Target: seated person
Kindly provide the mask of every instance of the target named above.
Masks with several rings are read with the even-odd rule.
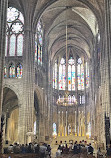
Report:
[[[66,143],[66,147],[64,149],[64,153],[67,154],[69,153],[69,149]]]

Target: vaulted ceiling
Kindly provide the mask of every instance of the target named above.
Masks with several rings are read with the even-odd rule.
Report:
[[[103,25],[104,13],[104,5],[103,0],[51,0],[9,0],[9,5],[12,5],[16,7],[20,8],[25,18],[29,16],[30,22],[29,20],[30,25],[35,25],[37,22],[39,18],[41,18],[43,24],[45,36],[45,52],[46,50],[48,54],[49,52],[49,57],[52,61],[56,55],[61,55],[61,56],[65,53],[66,45],[66,24],[67,26],[67,39],[68,49],[82,57],[85,57],[86,59],[90,59],[93,52],[93,48],[96,36],[98,34],[98,30],[100,33],[104,27]]]

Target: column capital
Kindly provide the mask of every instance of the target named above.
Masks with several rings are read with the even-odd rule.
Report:
[[[36,30],[33,28],[31,28],[27,26],[25,27],[24,28],[24,33],[27,32],[31,32],[32,34],[36,34]]]

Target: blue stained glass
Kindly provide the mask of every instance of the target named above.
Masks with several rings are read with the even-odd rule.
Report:
[[[15,68],[13,64],[9,67],[9,77],[11,78],[15,77]]]
[[[42,44],[42,35],[39,35],[39,42],[41,46]]]
[[[56,123],[53,123],[53,136],[56,136],[57,134]]]
[[[22,76],[22,65],[20,63],[17,67],[17,78],[21,78]]]
[[[71,65],[68,65],[68,90],[71,90]]]

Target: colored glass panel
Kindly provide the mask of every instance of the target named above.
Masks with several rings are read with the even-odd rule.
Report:
[[[37,43],[37,34],[35,34],[35,61],[37,61],[37,48],[38,50]]]
[[[42,46],[42,36],[43,35],[39,34],[39,42]]]
[[[79,63],[77,67],[77,72],[78,84],[78,90],[81,90],[81,67]]]
[[[66,78],[66,74],[65,76],[66,72],[66,67],[67,66],[63,65],[63,90],[65,90]]]
[[[86,88],[90,87],[89,86],[89,72],[88,63],[86,61]]]
[[[55,63],[55,89],[57,89],[57,63]]]
[[[65,64],[65,59],[63,57],[60,62],[60,64]]]
[[[22,76],[22,65],[20,63],[17,67],[17,78],[21,78]]]
[[[17,56],[22,56],[23,52],[23,36],[24,35],[20,34],[17,39]]]
[[[10,56],[15,56],[15,48],[16,36],[13,34],[10,38],[10,50],[9,53],[10,51]]]
[[[41,62],[40,49],[40,45],[38,43],[38,64],[42,63]]]
[[[72,90],[75,90],[75,65],[72,65]]]
[[[63,77],[62,72],[62,65],[60,63],[59,70],[59,88],[61,91],[63,87],[62,84]]]
[[[7,13],[7,21],[10,22],[14,21],[15,20],[19,17],[19,11],[15,8],[9,7]]]
[[[53,88],[55,88],[55,67],[53,67]]]
[[[71,57],[68,62],[71,66],[72,65],[74,64],[74,59]]]
[[[11,78],[15,77],[15,69],[14,65],[11,65],[9,68],[9,77]]]
[[[83,94],[82,99],[82,104],[85,104],[85,96]]]
[[[57,134],[57,132],[56,123],[53,123],[53,136],[56,136]]]
[[[83,91],[84,89],[84,67],[82,63],[81,65],[81,87]]]
[[[80,96],[80,104],[82,104],[82,96]]]
[[[21,12],[19,11],[15,8],[9,7],[7,13],[7,27],[6,31],[9,41],[8,40],[9,44],[7,42],[6,44],[6,48],[8,44],[9,45],[9,49],[6,49],[6,55],[15,56],[15,55],[20,56],[22,56],[23,50],[23,28],[24,18]],[[16,44],[17,45],[17,49],[16,46]],[[17,44],[16,43],[17,40]]]
[[[40,54],[41,64],[42,66],[42,47],[41,45]]]
[[[71,65],[68,65],[68,89],[70,92],[71,88]]]
[[[37,51],[37,56],[38,64],[41,65],[42,65],[42,52],[43,54],[42,49],[42,45],[43,33],[42,26],[40,21],[39,19],[37,26],[37,33],[36,34],[37,38],[35,38],[35,40],[38,44]],[[34,48],[36,49],[36,47]],[[35,51],[36,54],[36,50]]]

